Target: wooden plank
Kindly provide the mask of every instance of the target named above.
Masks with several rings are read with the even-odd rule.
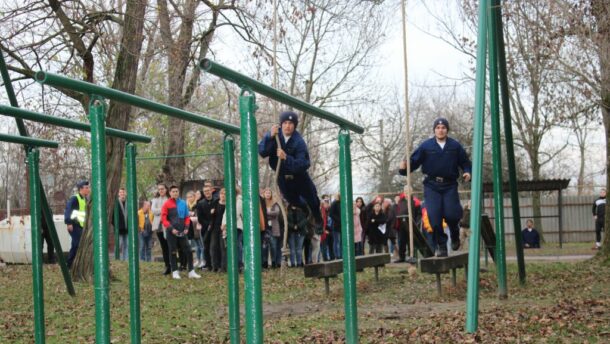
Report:
[[[305,277],[324,277],[335,276],[343,272],[343,260],[336,260],[332,261],[324,262],[314,264],[304,265],[304,273]],[[359,270],[370,267],[379,267],[390,263],[390,255],[385,253],[381,254],[375,254],[356,257],[356,270]]]
[[[462,268],[466,266],[468,262],[468,252],[459,253],[445,257],[438,257],[424,258],[420,259],[420,268],[421,272],[432,273],[444,273],[448,272],[453,269]]]

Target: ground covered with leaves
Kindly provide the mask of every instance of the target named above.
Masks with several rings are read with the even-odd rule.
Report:
[[[380,282],[375,282],[372,270],[357,274],[359,332],[362,343],[610,343],[610,263],[595,259],[581,262],[527,262],[527,285],[519,287],[516,264],[508,263],[509,298],[505,301],[497,298],[496,278],[493,263],[481,274],[479,328],[476,334],[464,333],[466,283],[461,272],[456,287],[452,287],[448,274],[443,277],[443,296],[437,296],[434,276],[420,273],[413,275],[406,273],[406,266],[393,264],[380,271]],[[203,273],[203,279],[174,281],[161,275],[162,265],[158,263],[141,264],[142,343],[216,343],[228,341],[228,331],[226,274]],[[344,341],[344,326],[342,277],[332,280],[330,297],[325,297],[323,280],[305,279],[301,269],[288,269],[284,275],[278,270],[263,271],[264,325],[266,343],[340,343]],[[47,343],[94,343],[94,289],[89,284],[76,283],[77,297],[71,297],[66,293],[58,266],[45,266],[45,312]],[[33,343],[31,265],[0,267],[0,343]],[[112,343],[129,343],[129,298],[127,265],[123,262],[112,262],[112,270],[116,278],[111,284]],[[242,280],[242,320],[244,324]]]

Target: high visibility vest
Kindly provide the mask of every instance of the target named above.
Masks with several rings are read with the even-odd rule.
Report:
[[[77,220],[80,225],[80,226],[84,228],[85,224],[86,216],[86,201],[81,195],[77,193],[75,196],[76,196],[78,202],[79,208],[78,210],[73,210],[70,217],[73,220]]]

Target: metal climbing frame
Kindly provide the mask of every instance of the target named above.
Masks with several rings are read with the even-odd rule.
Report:
[[[59,143],[52,141],[39,139],[28,137],[0,134],[0,141],[21,144],[27,147],[27,157],[29,180],[31,221],[30,223],[31,231],[33,294],[34,316],[34,333],[35,343],[39,344],[45,342],[44,301],[43,272],[43,257],[41,237],[41,208],[40,195],[41,191],[39,182],[39,152],[37,147],[57,148]]]
[[[244,260],[245,270],[244,274],[246,321],[246,343],[263,343],[261,264],[259,224],[259,198],[257,136],[255,92],[312,115],[337,124],[340,128],[339,135],[340,157],[340,191],[345,202],[341,202],[341,217],[347,221],[342,221],[342,244],[344,275],[345,325],[347,343],[358,343],[358,329],[353,225],[352,192],[351,160],[350,149],[350,130],[358,134],[365,132],[363,128],[332,113],[328,112],[216,63],[204,58],[199,65],[201,69],[238,85],[241,89],[239,102],[242,134],[241,138],[242,168],[244,244]],[[238,343],[232,338],[232,343]]]
[[[477,331],[478,323],[479,279],[480,246],[483,145],[487,52],[489,48],[490,95],[492,130],[494,197],[497,211],[496,222],[496,257],[499,298],[506,298],[508,294],[506,282],[506,269],[502,203],[503,205],[502,184],[500,122],[500,109],[498,91],[498,81],[500,87],[503,114],[512,207],[514,214],[514,223],[515,240],[518,262],[520,283],[525,284],[525,268],[521,243],[519,207],[516,182],[515,160],[509,102],[505,52],[504,47],[500,0],[480,0],[479,5],[478,34],[474,124],[471,216],[470,220],[472,232],[470,240],[466,313],[466,331],[471,333]]]
[[[231,134],[240,134],[240,129],[236,126],[212,119],[124,92],[46,72],[37,72],[34,77],[37,82],[55,87],[68,89],[90,95],[90,109],[89,113],[91,125],[92,159],[92,199],[95,204],[106,204],[107,199],[106,190],[106,170],[105,161],[106,151],[104,138],[106,109],[104,100],[108,99],[127,104],[144,109],[223,131],[226,135],[225,140],[231,140]],[[110,343],[110,311],[108,277],[108,252],[105,248],[107,244],[107,211],[105,207],[94,207],[93,214],[94,240],[94,254],[96,321],[96,343]],[[127,149],[128,183],[128,197],[127,201],[130,212],[130,218],[128,222],[129,247],[131,337],[131,343],[140,343],[141,338],[140,331],[139,291],[137,247],[137,199],[135,189],[136,172],[135,167],[135,146],[128,144]],[[235,214],[234,202],[227,201],[227,210],[234,218]],[[225,179],[225,183],[234,183],[234,181]],[[234,164],[233,160],[228,164]]]

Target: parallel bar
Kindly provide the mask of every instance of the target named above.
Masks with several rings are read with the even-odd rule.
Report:
[[[91,132],[91,125],[84,123],[68,119],[56,117],[44,114],[26,110],[20,108],[9,106],[0,105],[0,113],[9,116],[22,120],[27,120],[69,128],[89,132]],[[150,143],[153,139],[151,137],[134,133],[112,128],[105,128],[106,135],[124,139],[134,142]]]
[[[520,284],[525,286],[526,278],[526,274],[524,256],[521,233],[521,221],[517,183],[516,168],[510,108],[505,50],[501,9],[502,11],[500,0],[493,0],[494,11],[496,27],[494,29],[497,38],[498,50],[498,66],[502,104],[502,108],[505,136],[505,142],[509,175],[510,192],[514,233],[515,235],[516,254],[517,258]]]
[[[24,136],[20,136],[4,134],[0,134],[0,141],[15,143],[36,147],[58,148],[59,144],[54,141],[35,138],[28,137]]]
[[[349,344],[354,344],[359,342],[358,329],[357,295],[356,288],[356,271],[354,237],[352,180],[351,169],[350,136],[348,131],[342,129],[339,135],[339,144],[340,192],[342,199],[340,203],[341,217],[341,230],[343,263],[344,281],[344,298],[345,320],[346,342]],[[376,270],[376,279],[377,277],[377,267]]]
[[[502,164],[501,143],[500,110],[498,88],[497,48],[496,37],[496,32],[494,29],[497,25],[496,18],[492,12],[494,9],[490,7],[488,15],[490,27],[488,31],[489,59],[490,104],[491,108],[492,140],[493,179],[496,239],[495,248],[495,256],[496,270],[498,285],[498,298],[504,299],[508,296],[506,277],[506,267],[504,225],[503,196]]]
[[[361,134],[364,132],[364,128],[328,111],[319,108],[297,98],[273,88],[233,70],[207,59],[202,59],[198,66],[203,70],[219,77],[237,84],[240,88],[247,87],[258,93],[302,111],[334,123],[338,125],[342,128],[348,129],[356,133]]]
[[[39,151],[33,148],[28,154],[29,179],[30,193],[30,204],[32,259],[33,285],[34,323],[34,331],[35,343],[40,344],[45,344],[44,301],[43,270],[42,262],[43,256],[41,238],[41,223],[40,184],[38,183],[39,169]]]
[[[35,73],[34,78],[37,82],[60,88],[70,89],[81,93],[96,94],[112,100],[124,103],[158,113],[177,118],[194,123],[221,130],[227,133],[236,134],[240,133],[239,128],[236,126],[170,106],[152,101],[135,95],[105,87],[99,86],[88,82],[72,79],[56,74],[40,71]]]
[[[246,342],[250,344],[263,344],[263,330],[262,301],[261,264],[259,217],[259,209],[260,203],[259,196],[257,136],[257,128],[255,114],[256,107],[254,92],[243,89],[239,99],[239,104],[241,119],[241,137],[240,144],[242,156],[241,158],[242,174],[243,201],[244,267],[244,292],[246,319]]]
[[[481,0],[479,4],[477,64],[476,74],[475,109],[473,147],[473,155],[471,193],[471,207],[470,221],[472,233],[470,240],[470,249],[469,254],[467,292],[466,331],[472,333],[476,331],[478,326],[479,276],[479,265],[481,222],[481,197],[482,181],[483,149],[483,140],[485,105],[485,83],[487,43],[487,12],[489,4],[488,0]]]
[[[93,243],[94,283],[96,326],[96,344],[110,344],[110,313],[109,290],[109,262],[107,246],[108,239],[107,224],[107,211],[105,206],[107,202],[106,185],[106,166],[105,123],[106,107],[104,101],[96,96],[92,96],[89,106],[91,129],[92,175],[92,200],[93,208],[91,212],[92,216]]]
[[[226,209],[227,253],[228,303],[230,340],[232,344],[240,344],[240,323],[239,300],[239,279],[237,230],[236,205],[235,174],[234,140],[231,136],[226,136],[224,140],[224,166],[226,202]]]
[[[128,227],[128,249],[129,271],[130,309],[130,322],[131,344],[138,344],[141,342],[140,298],[139,262],[138,209],[137,189],[136,178],[137,174],[136,169],[136,146],[132,143],[126,144],[127,196],[126,202],[128,219],[127,223]]]

